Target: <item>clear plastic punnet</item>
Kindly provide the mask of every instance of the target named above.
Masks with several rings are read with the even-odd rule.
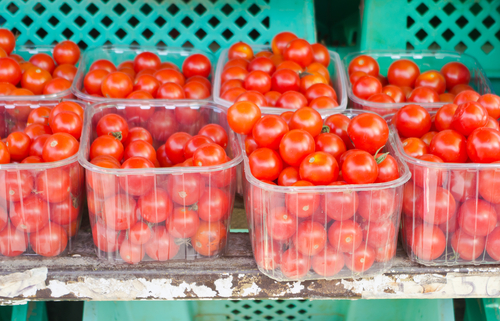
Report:
[[[244,156],[244,168],[243,179],[245,207],[253,251],[259,270],[266,275],[279,281],[347,278],[373,276],[387,271],[392,265],[396,252],[398,231],[403,200],[403,186],[410,178],[410,173],[402,157],[395,155],[394,135],[387,143],[384,150],[394,156],[399,168],[399,178],[389,182],[358,185],[316,186],[299,187],[271,185],[257,179],[251,174],[248,156]],[[366,112],[349,110],[342,113],[350,118]],[[240,144],[244,145],[244,136],[239,136]],[[316,240],[309,244],[310,239]]]
[[[487,164],[471,163],[435,163],[414,158],[405,153],[403,145],[394,126],[392,126],[392,135],[397,155],[407,163],[413,177],[404,185],[404,194],[401,231],[401,242],[411,260],[425,265],[444,266],[464,265],[499,264],[500,258],[500,164],[496,163]],[[385,119],[391,119],[389,114]]]
[[[71,90],[74,95],[79,99],[91,103],[95,103],[109,101],[110,98],[94,96],[88,94],[83,91],[84,87],[84,79],[92,63],[98,60],[105,59],[110,61],[117,66],[121,63],[129,60],[133,61],[136,56],[143,52],[152,52],[159,56],[162,63],[167,62],[171,62],[181,69],[185,59],[191,55],[199,53],[204,55],[211,61],[212,67],[212,71],[208,79],[210,80],[213,87],[214,71],[217,61],[214,55],[209,52],[192,48],[163,47],[128,45],[104,45],[106,46],[96,47],[86,50],[82,55],[80,62],[80,66]],[[166,102],[169,100],[163,99],[155,99],[150,102],[157,105],[160,102]],[[208,100],[212,100],[209,96]],[[148,102],[149,100],[141,100]]]
[[[85,203],[84,172],[78,161],[78,155],[76,154],[68,158],[55,162],[33,163],[12,163],[0,165],[0,256],[39,255],[51,257],[70,252],[75,244],[75,239],[79,229]],[[31,100],[20,105],[10,102],[1,101],[0,116],[0,137],[6,137],[11,133],[17,131],[23,131],[26,126],[26,119],[21,117],[31,110],[40,107],[55,107],[58,103],[51,100]],[[68,100],[80,104],[83,109],[87,105],[80,101]]]
[[[21,100],[52,100],[56,101],[64,98],[68,99],[75,98],[70,89],[68,89],[61,92],[55,94],[45,95],[19,96],[1,96],[2,101],[9,102],[15,102]],[[55,45],[25,45],[23,46],[16,46],[14,49],[13,54],[17,54],[27,61],[34,55],[40,53],[44,53],[50,55],[52,58],[52,53]],[[76,65],[79,66],[80,62]]]
[[[98,257],[115,262],[137,263],[141,261],[191,260],[223,256],[227,247],[227,239],[237,184],[236,169],[243,156],[235,134],[228,126],[225,108],[211,102],[189,101],[173,101],[167,104],[121,100],[116,100],[96,104],[86,111],[81,147],[79,153],[79,161],[86,170],[86,183],[88,207],[94,242]],[[129,126],[140,126],[150,131],[153,138],[153,147],[158,148],[175,132],[185,132],[191,135],[196,135],[202,127],[208,124],[217,124],[223,127],[229,136],[225,150],[229,160],[222,165],[203,167],[169,167],[137,169],[113,169],[96,166],[89,161],[90,147],[96,136],[96,126],[101,117],[110,113],[116,113],[123,116],[129,122]],[[144,119],[139,123],[132,123],[128,117],[130,110],[142,111],[150,115],[149,120]]]
[[[348,69],[349,63],[355,58],[360,55],[367,55],[374,58],[378,62],[380,69],[380,74],[386,76],[390,65],[395,61],[402,59],[408,59],[414,61],[419,67],[421,72],[432,70],[440,70],[446,63],[453,62],[461,62],[470,70],[471,78],[469,85],[481,94],[491,93],[491,84],[479,62],[474,57],[456,52],[450,51],[441,51],[419,50],[412,51],[368,50],[367,51],[355,52],[346,55],[343,59],[343,63],[347,77],[346,85],[349,101],[349,105],[356,109],[369,110],[377,113],[382,116],[394,113],[401,108],[410,102],[398,103],[384,103],[372,102],[356,97],[352,90],[352,85],[349,80]],[[440,109],[438,108],[448,103],[445,102],[438,102],[434,103],[417,103],[430,111]]]
[[[324,115],[342,112],[347,108],[348,97],[346,87],[346,78],[344,69],[339,54],[329,50],[330,58],[330,63],[328,67],[328,70],[330,74],[331,84],[337,95],[338,107],[331,109],[316,109],[320,114]],[[221,98],[221,76],[225,65],[228,61],[228,49],[224,49],[220,54],[217,65],[213,87],[213,95],[214,101],[226,107],[229,107],[234,103]],[[262,112],[263,114],[274,113],[281,113],[287,111],[287,109],[276,107],[261,107]],[[271,47],[262,45],[259,46],[255,45],[250,47],[256,52],[267,50],[270,51]]]

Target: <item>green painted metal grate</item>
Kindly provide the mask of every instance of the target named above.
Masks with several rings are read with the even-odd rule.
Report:
[[[479,61],[490,77],[500,77],[500,65],[498,61],[500,54],[500,0],[462,0],[458,1],[440,0],[412,0],[404,1],[376,0],[365,0],[362,21],[362,29],[361,50],[374,49],[409,49],[453,50],[473,56]]]
[[[68,38],[79,44],[83,49],[107,44],[133,44],[159,46],[194,47],[215,52],[237,41],[243,41],[253,44],[269,43],[276,33],[285,30],[290,30],[311,42],[316,42],[313,1],[289,0],[175,0],[125,0],[121,1],[99,0],[92,1],[80,0],[55,1],[50,0],[0,0],[0,25],[14,31],[18,36],[18,44],[52,44]]]

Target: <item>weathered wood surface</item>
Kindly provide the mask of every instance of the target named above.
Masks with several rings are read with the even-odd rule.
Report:
[[[135,265],[121,264],[111,264],[98,259],[95,254],[91,234],[87,231],[79,234],[73,254],[54,258],[43,258],[31,256],[24,256],[0,259],[0,301],[11,303],[17,300],[50,300],[73,299],[96,300],[173,299],[249,299],[282,298],[326,299],[345,298],[428,298],[461,297],[500,297],[500,266],[427,267],[410,262],[403,250],[399,248],[393,267],[385,274],[370,278],[357,279],[301,281],[293,282],[277,282],[260,273],[253,258],[248,233],[231,233],[229,237],[229,247],[225,257],[213,260],[154,262],[147,262]],[[232,227],[244,228],[245,220],[239,217],[244,214],[239,203],[235,213],[237,218]]]

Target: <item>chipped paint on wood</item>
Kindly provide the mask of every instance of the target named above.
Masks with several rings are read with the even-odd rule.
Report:
[[[26,297],[35,296],[37,292],[37,290],[45,288],[45,282],[47,278],[48,269],[45,267],[40,268],[36,268],[22,272],[13,273],[6,275],[0,277],[0,297],[15,297],[22,296]]]

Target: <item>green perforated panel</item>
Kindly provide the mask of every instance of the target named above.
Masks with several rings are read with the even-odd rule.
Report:
[[[263,44],[269,42],[276,33],[285,30],[291,30],[300,37],[315,42],[314,10],[312,1],[292,0],[235,0],[231,1],[203,0],[125,0],[121,1],[99,0],[69,0],[63,1],[43,0],[0,0],[0,25],[13,30],[18,36],[18,44],[52,44],[65,39],[71,39],[84,48],[109,44],[165,45],[180,47],[195,47],[216,52],[222,47],[227,47],[235,41],[243,41],[254,44]]]
[[[500,0],[415,0],[401,1],[379,0],[365,0],[362,21],[362,31],[361,50],[370,49],[410,49],[452,50],[472,55],[479,61],[490,77],[500,77],[500,66],[498,62],[500,55]]]

